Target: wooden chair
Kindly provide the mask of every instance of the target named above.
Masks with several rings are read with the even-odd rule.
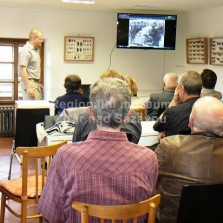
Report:
[[[40,214],[35,215],[31,216],[27,216],[27,208],[28,204],[37,204],[43,188],[46,178],[49,166],[51,162],[52,156],[56,154],[58,148],[67,143],[66,141],[59,142],[61,143],[46,146],[32,147],[17,147],[16,152],[17,153],[22,156],[23,161],[22,170],[22,178],[9,180],[0,182],[0,192],[2,193],[1,204],[1,211],[0,222],[3,223],[5,216],[5,207],[14,215],[21,218],[21,223],[26,223],[27,218],[40,218],[40,222],[42,222],[42,218]],[[10,206],[6,200],[12,200],[21,203],[21,214],[15,212]],[[29,168],[31,164],[35,164],[35,168]]]
[[[147,119],[147,109],[145,108],[131,108],[131,111],[135,111],[141,119],[142,121],[146,121]]]
[[[88,223],[89,221],[89,216],[92,216],[101,219],[100,223],[104,223],[104,219],[112,220],[112,223],[115,223],[117,219],[118,220],[123,220],[123,223],[127,223],[128,218],[129,219],[134,219],[134,223],[138,222],[137,221],[137,217],[147,214],[149,215],[148,218],[147,223],[154,223],[155,221],[155,211],[160,202],[160,195],[158,194],[149,199],[146,200],[138,203],[129,204],[125,205],[115,205],[111,206],[101,205],[97,205],[82,203],[77,201],[73,201],[72,206],[77,211],[81,212],[81,223]]]

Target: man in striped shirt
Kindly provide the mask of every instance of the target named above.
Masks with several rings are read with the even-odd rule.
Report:
[[[80,222],[80,215],[71,206],[73,200],[95,204],[111,205],[122,204],[127,204],[141,201],[151,197],[156,183],[158,165],[155,153],[149,149],[129,142],[125,133],[120,131],[121,124],[128,113],[131,103],[131,96],[129,86],[124,81],[114,78],[104,78],[92,85],[90,91],[90,112],[97,124],[97,130],[91,131],[86,141],[78,142],[65,145],[59,149],[52,162],[45,186],[38,205],[39,212],[51,223],[63,223]],[[90,222],[98,222],[93,217]]]

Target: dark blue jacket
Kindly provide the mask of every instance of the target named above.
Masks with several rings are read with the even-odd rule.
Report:
[[[89,98],[80,93],[76,92],[69,92],[71,93],[66,93],[65,95],[57,97],[55,103],[55,114],[57,115],[61,114],[62,111],[66,108],[83,107],[89,106]]]

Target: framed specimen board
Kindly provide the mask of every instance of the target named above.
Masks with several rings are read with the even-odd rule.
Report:
[[[208,62],[208,42],[207,38],[189,38],[191,39],[186,39],[186,47],[187,59],[187,63],[192,64],[207,64]]]
[[[71,36],[65,36],[64,41],[64,60],[67,61],[93,61],[94,51],[94,37],[89,37]]]
[[[215,65],[223,65],[223,37],[218,37],[214,38],[210,38],[210,64]]]

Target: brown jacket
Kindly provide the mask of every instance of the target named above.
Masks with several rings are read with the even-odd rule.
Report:
[[[223,183],[223,139],[212,135],[212,136],[205,134],[196,134],[192,135],[178,135],[166,137],[161,140],[160,145],[156,148],[155,152],[157,156],[159,164],[159,176],[157,184],[157,192],[161,194],[161,203],[158,210],[158,215],[160,219],[159,223],[176,223],[178,209],[182,186],[187,184],[200,183],[208,184],[209,183]]]

